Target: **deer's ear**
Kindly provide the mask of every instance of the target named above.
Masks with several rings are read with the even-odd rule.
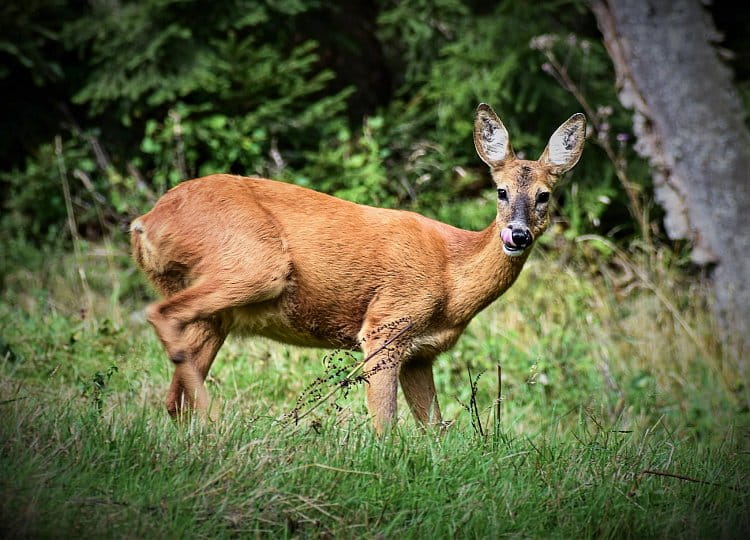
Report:
[[[586,125],[586,117],[580,113],[576,113],[560,126],[551,137],[547,146],[539,160],[542,164],[548,166],[553,175],[561,175],[575,166],[581,155],[585,141]]]
[[[476,150],[481,159],[492,168],[499,167],[515,157],[506,128],[489,105],[482,103],[477,108],[474,125],[474,141]]]

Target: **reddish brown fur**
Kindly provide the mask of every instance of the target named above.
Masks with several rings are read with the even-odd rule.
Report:
[[[218,350],[229,332],[259,335],[295,345],[355,348],[361,345],[366,356],[383,342],[372,330],[403,316],[412,323],[399,365],[372,373],[367,386],[367,404],[378,431],[395,418],[398,379],[414,416],[423,423],[440,421],[432,373],[433,358],[453,345],[473,316],[504,292],[518,276],[529,252],[515,258],[504,254],[499,234],[505,210],[498,204],[498,220],[482,232],[467,232],[410,212],[359,205],[290,184],[257,178],[215,175],[182,183],[163,196],[152,209],[132,224],[133,257],[165,299],[149,307],[147,314],[176,369],[167,400],[168,410],[174,415],[188,405],[208,414],[209,402],[203,383]],[[545,162],[515,160],[511,153],[503,162],[490,163],[496,184],[514,187],[521,167],[528,167],[524,192],[551,188],[554,178]],[[529,226],[535,237],[548,225],[546,212],[531,212]],[[365,369],[379,361],[377,354]],[[481,140],[477,149],[484,160]]]

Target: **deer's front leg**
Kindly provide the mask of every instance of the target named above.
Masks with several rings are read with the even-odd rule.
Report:
[[[423,425],[441,425],[441,415],[435,388],[433,373],[433,357],[414,357],[403,363],[399,375],[402,389],[406,400],[416,420]]]
[[[389,429],[396,420],[397,408],[397,397],[398,367],[383,367],[381,355],[376,356],[364,364],[366,381],[366,398],[368,410],[373,422],[376,433],[381,434]]]
[[[380,330],[376,328],[363,338],[362,348],[366,359],[362,373],[366,381],[366,402],[376,433],[381,434],[388,430],[396,420],[398,377],[400,365],[403,358],[405,338],[397,336],[398,330]]]

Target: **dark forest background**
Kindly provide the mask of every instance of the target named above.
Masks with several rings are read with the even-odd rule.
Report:
[[[66,242],[66,208],[60,175],[67,174],[78,232],[91,239],[122,228],[170,187],[187,178],[217,172],[267,176],[301,184],[361,203],[414,209],[465,228],[484,228],[494,214],[487,172],[473,151],[471,128],[474,108],[483,100],[493,105],[509,128],[516,150],[535,159],[552,131],[571,114],[584,109],[594,130],[571,185],[559,191],[558,219],[572,236],[593,232],[628,241],[645,225],[660,238],[660,209],[651,200],[649,167],[634,153],[630,112],[619,106],[613,70],[594,18],[585,1],[497,2],[441,0],[331,2],[294,0],[236,0],[219,2],[195,0],[93,1],[34,0],[4,3],[0,9],[0,185],[3,243],[8,246],[6,264],[23,251],[11,246]],[[723,37],[720,52],[732,69],[745,103],[750,103],[750,8],[719,2],[708,7]],[[623,174],[635,186],[640,203],[634,208],[620,180]]]

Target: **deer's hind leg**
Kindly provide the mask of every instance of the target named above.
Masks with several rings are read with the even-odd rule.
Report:
[[[203,276],[191,285],[148,307],[147,315],[175,368],[173,380],[167,398],[167,409],[174,414],[188,407],[196,410],[203,416],[207,415],[209,403],[208,395],[203,384],[215,356],[227,335],[229,322],[223,316],[226,311],[232,308],[269,300],[280,295],[285,285],[287,273],[283,265],[272,266],[265,263],[263,271],[250,273],[245,269],[224,270]]]
[[[166,399],[166,406],[169,413],[172,417],[178,417],[192,408],[205,412],[210,418],[215,420],[216,416],[210,406],[209,398],[203,384],[214,360],[227,335],[227,331],[222,321],[218,316],[210,319],[196,321],[186,326],[183,332],[183,339],[191,362],[186,366],[176,367]],[[192,394],[186,388],[197,388],[196,394]]]

